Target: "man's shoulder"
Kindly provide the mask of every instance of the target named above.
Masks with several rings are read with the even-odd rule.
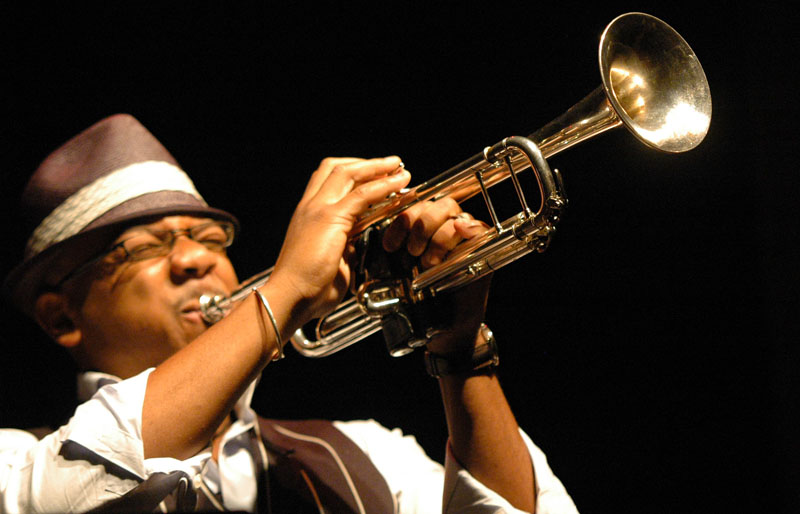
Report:
[[[33,446],[43,437],[53,431],[50,429],[42,430],[40,435],[36,434],[31,430],[38,430],[36,429],[25,430],[13,428],[4,428],[0,430],[0,454],[4,454],[15,453],[20,451],[24,451]]]

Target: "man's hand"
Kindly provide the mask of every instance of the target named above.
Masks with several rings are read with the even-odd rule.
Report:
[[[462,211],[458,203],[448,197],[434,202],[422,202],[411,207],[399,215],[385,231],[383,243],[384,249],[390,252],[397,251],[404,247],[412,255],[419,257],[421,266],[426,269],[439,264],[446,259],[448,253],[463,241],[484,233],[490,227]],[[474,345],[480,324],[483,320],[490,281],[487,277],[450,294],[455,310],[451,327],[434,338],[427,346],[429,351],[441,355],[459,353],[467,350]]]
[[[326,158],[313,174],[291,220],[280,254],[270,281],[279,284],[287,294],[296,293],[299,299],[295,322],[301,325],[307,321],[325,314],[337,306],[347,291],[351,273],[345,254],[352,229],[359,216],[373,204],[382,201],[390,194],[399,191],[409,183],[410,177],[397,156],[378,159]]]

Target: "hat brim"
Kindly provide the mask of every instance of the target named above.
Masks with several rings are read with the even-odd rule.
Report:
[[[237,218],[226,211],[194,203],[188,203],[184,205],[177,204],[118,214],[100,223],[94,223],[74,236],[53,245],[33,257],[22,262],[8,274],[3,284],[3,295],[13,304],[32,317],[35,300],[47,287],[57,284],[73,270],[101,253],[119,234],[127,226],[142,223],[148,223],[169,215],[185,215],[229,221],[234,224],[236,233],[240,232]]]

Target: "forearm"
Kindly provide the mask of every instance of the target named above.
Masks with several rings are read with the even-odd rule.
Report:
[[[517,508],[532,512],[535,506],[535,481],[529,453],[519,433],[519,428],[495,374],[488,372],[468,376],[450,375],[439,378],[448,427],[450,448],[453,455],[464,468],[485,485],[504,497]]]
[[[307,320],[325,313],[338,304],[347,288],[350,272],[343,259],[352,225],[369,206],[406,186],[411,178],[396,156],[382,159],[325,159],[313,174],[292,218],[281,251],[270,279],[261,289],[270,304],[283,340],[288,342],[289,336]],[[269,317],[256,297],[251,295],[228,316],[158,367],[151,375],[144,401],[142,434],[145,456],[164,456],[189,457],[204,446],[250,382],[255,378],[277,353],[276,334]],[[181,419],[182,430],[174,430],[175,419]]]
[[[255,294],[247,298],[226,318],[210,328],[189,345],[156,368],[149,377],[142,412],[142,436],[145,458],[164,457],[187,458],[205,447],[244,391],[278,352],[277,342],[272,324]],[[292,316],[293,304],[288,295],[282,295],[276,284],[268,284],[262,287],[262,292],[268,299],[282,333],[286,342],[296,323]],[[175,430],[175,420],[180,420],[181,430]]]

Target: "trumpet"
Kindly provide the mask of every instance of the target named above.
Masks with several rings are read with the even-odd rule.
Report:
[[[651,15],[634,12],[621,15],[610,22],[601,35],[598,56],[602,84],[566,112],[527,137],[510,136],[418,186],[387,198],[360,217],[352,233],[365,253],[378,232],[405,209],[417,203],[449,197],[461,202],[481,194],[492,222],[488,231],[458,245],[441,264],[422,271],[412,268],[401,276],[372,269],[360,270],[355,293],[317,323],[315,340],[309,339],[301,328],[292,338],[293,348],[306,357],[324,357],[347,347],[383,329],[390,355],[401,356],[426,343],[436,330],[418,322],[414,315],[416,305],[476,280],[532,252],[545,252],[567,203],[561,174],[548,166],[547,158],[606,131],[623,126],[646,146],[669,154],[690,151],[703,141],[710,124],[712,106],[709,86],[700,62],[688,44],[671,26]],[[269,279],[271,268],[247,280],[231,296],[200,297],[201,311],[209,324],[222,319],[236,304]],[[519,213],[503,221],[499,220],[488,189],[510,178],[520,204]],[[539,205],[535,212],[529,205],[516,174],[531,168],[539,188]]]

